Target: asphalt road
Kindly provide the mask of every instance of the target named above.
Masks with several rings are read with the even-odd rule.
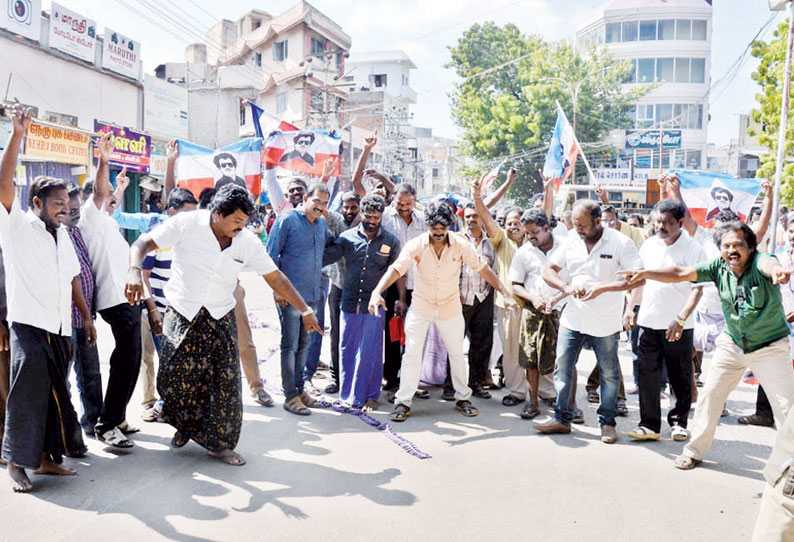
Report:
[[[774,429],[740,426],[735,418],[753,410],[756,388],[742,383],[727,402],[731,416],[721,421],[714,444],[701,467],[684,473],[671,464],[683,445],[670,440],[668,427],[659,443],[631,443],[623,434],[638,422],[637,396],[629,396],[630,417],[618,419],[619,443],[609,446],[600,442],[594,407],[585,407],[586,425],[574,427],[572,435],[542,436],[517,415],[521,407],[502,407],[500,391],[490,400],[475,400],[481,416],[466,419],[440,398],[440,389],[433,389],[429,401],[415,401],[413,416],[394,430],[432,458],[418,459],[357,417],[326,409],[301,419],[281,409],[282,396],[274,408],[262,408],[246,396],[243,431],[238,450],[249,461],[244,467],[230,467],[210,458],[194,443],[173,452],[168,445],[174,429],[163,424],[139,424],[139,391],[128,408],[128,420],[142,426],[132,453],[114,452],[91,438],[86,459],[65,461],[80,471],[76,478],[32,477],[37,491],[28,495],[13,495],[8,484],[0,482],[0,540],[176,540],[199,541],[266,540],[420,540],[429,538],[473,540],[683,540],[718,541],[749,540],[764,484],[761,471],[775,437]],[[268,383],[278,383],[277,316],[264,281],[254,276],[244,276],[249,308],[268,326],[253,331],[261,357],[271,357],[261,368]],[[595,362],[591,352],[584,352],[579,363],[579,403],[585,405],[584,379]],[[108,327],[100,325],[101,356],[106,360],[113,343]],[[621,362],[629,382],[631,366],[628,350],[621,344]],[[374,417],[387,422],[388,403]],[[551,410],[543,405],[538,421],[546,420]],[[329,380],[315,380],[320,388]]]

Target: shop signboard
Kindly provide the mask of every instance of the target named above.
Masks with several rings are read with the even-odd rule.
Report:
[[[114,150],[111,156],[110,164],[119,168],[126,166],[127,170],[142,173],[149,173],[151,154],[151,136],[124,127],[120,127],[94,120],[94,132],[99,136],[108,131],[114,133]],[[94,148],[94,162],[98,162],[98,150]]]

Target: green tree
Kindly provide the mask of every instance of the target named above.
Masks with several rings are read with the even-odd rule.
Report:
[[[760,178],[774,179],[776,167],[776,158],[780,119],[788,28],[788,22],[778,25],[770,42],[756,41],[752,44],[752,55],[760,60],[758,67],[752,74],[752,79],[760,85],[760,92],[756,94],[757,107],[751,111],[751,118],[763,126],[763,130],[757,133],[750,131],[751,135],[757,136],[760,144],[770,150],[761,157],[761,165],[756,174]],[[792,117],[793,110],[789,116],[788,124],[786,128],[786,156],[781,183],[781,201],[791,204],[794,199],[794,164],[790,161],[794,154],[794,121]]]
[[[518,180],[509,195],[522,205],[526,205],[534,193],[540,192],[539,175],[557,114],[555,100],[559,102],[571,121],[575,123],[577,137],[590,156],[608,149],[602,144],[589,145],[585,142],[597,142],[611,129],[628,127],[626,107],[649,89],[647,85],[637,86],[629,92],[623,92],[622,85],[632,70],[630,62],[611,59],[603,49],[590,51],[584,56],[566,42],[549,43],[536,35],[524,35],[512,23],[502,27],[489,22],[474,25],[463,33],[455,46],[450,47],[451,61],[447,64],[462,80],[451,93],[453,118],[463,130],[462,152],[480,162],[479,166],[463,173],[473,176],[494,165],[503,157],[511,157],[508,164],[518,169]]]

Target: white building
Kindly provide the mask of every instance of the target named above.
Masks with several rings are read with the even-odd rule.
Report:
[[[642,178],[656,178],[661,168],[675,167],[702,168],[706,166],[708,119],[708,91],[710,83],[712,20],[712,2],[705,0],[611,0],[600,7],[577,29],[576,42],[580,49],[604,46],[613,58],[631,61],[634,68],[626,86],[656,82],[658,86],[642,97],[630,111],[635,128],[611,134],[610,141],[620,147],[618,154],[612,161],[601,165],[630,172],[640,171]],[[664,141],[660,144],[659,129],[664,129]],[[632,198],[638,203],[644,203],[644,196]],[[644,192],[644,185],[633,191]],[[660,164],[660,145],[663,150]]]
[[[411,70],[418,68],[403,50],[399,50],[388,51],[358,52],[353,54],[347,61],[347,67],[344,77],[345,82],[350,83],[352,92],[383,91],[392,106],[406,107],[410,113],[410,106],[416,103],[418,93],[410,86]]]

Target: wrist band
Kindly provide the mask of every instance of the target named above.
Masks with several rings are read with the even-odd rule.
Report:
[[[142,267],[134,266],[129,266],[128,270],[131,269],[135,269],[139,271],[143,270],[140,268]]]
[[[155,308],[148,309],[148,313],[150,314],[155,312],[159,310],[155,307]]]
[[[686,323],[685,320],[678,317],[676,317],[676,322],[682,327],[684,327],[685,323]]]

